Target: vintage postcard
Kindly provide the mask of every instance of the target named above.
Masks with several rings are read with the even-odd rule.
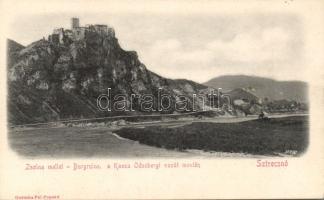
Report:
[[[183,1],[108,1],[103,0],[95,1],[42,1],[38,0],[18,1],[1,1],[1,94],[0,199],[28,200],[101,199],[174,199],[301,198],[324,198],[324,127],[323,123],[324,101],[324,1],[277,0],[273,1],[213,1],[209,0]]]

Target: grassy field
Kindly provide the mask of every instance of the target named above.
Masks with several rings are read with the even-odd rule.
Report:
[[[181,151],[188,149],[197,149],[207,151],[242,153],[247,153],[257,155],[277,155],[281,153],[293,155],[299,155],[306,150],[308,143],[308,133],[309,125],[307,116],[296,116],[292,117],[274,118],[267,120],[256,120],[234,123],[195,122],[191,124],[173,128],[161,126],[153,126],[142,128],[123,128],[114,132],[122,137],[137,141],[144,144],[169,149],[175,149]]]

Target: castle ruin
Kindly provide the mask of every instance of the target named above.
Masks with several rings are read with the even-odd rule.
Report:
[[[89,24],[84,26],[84,27],[80,26],[80,23],[79,18],[71,18],[71,29],[58,28],[54,29],[52,34],[48,36],[48,41],[49,41],[55,44],[63,44],[69,41],[76,41],[84,39],[88,33],[93,32],[97,33],[101,35],[106,36],[115,37],[115,32],[113,28],[106,25],[100,24]]]

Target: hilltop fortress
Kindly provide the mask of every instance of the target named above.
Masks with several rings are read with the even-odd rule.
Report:
[[[85,25],[84,27],[80,26],[80,23],[79,18],[71,18],[71,29],[58,28],[54,29],[52,34],[48,36],[48,41],[49,41],[56,44],[62,44],[67,43],[70,41],[76,41],[84,39],[87,34],[93,32],[95,32],[101,35],[113,37],[115,37],[115,32],[113,28],[106,25],[100,24],[93,24],[95,25],[89,24]]]

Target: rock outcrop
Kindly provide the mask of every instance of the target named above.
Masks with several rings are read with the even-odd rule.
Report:
[[[208,87],[191,81],[183,80],[173,80],[162,77],[148,70],[144,64],[140,62],[136,52],[132,51],[126,51],[121,48],[116,37],[102,35],[95,32],[90,32],[84,39],[76,41],[71,41],[63,44],[59,43],[54,43],[44,39],[35,42],[25,47],[11,40],[8,41],[8,78],[9,96],[8,100],[9,110],[9,122],[13,124],[18,124],[53,121],[61,119],[82,118],[117,115],[117,113],[113,112],[103,112],[98,110],[96,100],[100,94],[107,93],[107,89],[111,88],[111,95],[120,94],[147,94],[158,95],[159,89],[173,97],[181,95],[187,96],[191,104],[192,94],[201,92],[205,94]],[[142,113],[141,109],[135,105],[136,113]],[[175,111],[171,109],[168,113],[172,113]],[[130,114],[125,112],[119,114]],[[127,104],[131,103],[127,100]]]

